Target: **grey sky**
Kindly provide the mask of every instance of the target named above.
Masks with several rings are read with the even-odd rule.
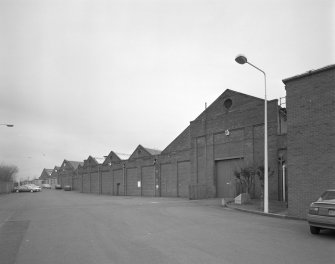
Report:
[[[227,88],[259,97],[264,97],[263,76],[252,67],[237,65],[234,59],[237,54],[245,54],[251,62],[266,71],[268,78],[268,99],[276,99],[286,95],[281,79],[335,63],[334,39],[335,19],[335,0],[233,1],[218,0],[214,1],[160,0],[100,1],[0,0],[0,123],[15,123],[15,128],[0,127],[0,162],[19,165],[19,177],[38,177],[44,168],[53,168],[65,159],[81,161],[89,156],[105,156],[111,151],[131,154],[138,144],[151,148],[164,149],[203,109],[206,101],[209,105]]]

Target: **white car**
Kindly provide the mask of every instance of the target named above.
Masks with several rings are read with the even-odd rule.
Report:
[[[335,229],[335,190],[328,190],[323,193],[319,199],[310,205],[309,212],[307,216],[307,220],[310,226],[310,232],[313,234],[317,234],[323,229]]]
[[[41,191],[41,187],[34,184],[28,184],[29,187],[35,192],[40,192]]]

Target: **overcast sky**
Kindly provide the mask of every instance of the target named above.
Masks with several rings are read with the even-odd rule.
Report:
[[[85,0],[0,0],[0,123],[14,123],[14,128],[0,127],[0,163],[18,165],[20,178],[39,177],[43,169],[60,165],[64,159],[82,161],[90,155],[102,157],[112,151],[131,154],[138,145],[162,150],[204,110],[205,102],[209,105],[222,93],[228,89],[263,98],[264,87],[262,74],[250,66],[237,64],[234,60],[237,54],[245,54],[250,62],[265,70],[268,78],[268,99],[277,99],[286,95],[282,79],[335,63],[335,0],[263,0],[255,1],[201,0],[128,0]]]

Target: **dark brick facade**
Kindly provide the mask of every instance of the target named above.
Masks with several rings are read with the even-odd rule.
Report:
[[[264,100],[229,90],[227,90],[196,119],[192,121],[190,126],[192,167],[191,180],[191,188],[194,190],[201,189],[201,191],[195,191],[199,194],[192,198],[200,198],[217,197],[217,183],[218,177],[216,169],[217,164],[221,161],[226,161],[238,159],[242,160],[241,166],[262,166],[264,163]],[[278,136],[278,100],[268,101],[268,147],[269,167],[273,172],[273,176],[269,177],[269,198],[277,200],[280,195],[278,192],[278,144],[277,140]],[[256,181],[255,188],[253,195],[259,197],[261,192],[259,182]],[[231,104],[230,108],[225,106],[227,99]],[[232,184],[233,188],[237,187]],[[241,168],[235,167],[237,170]]]
[[[156,150],[145,148],[139,145],[131,155],[125,159],[121,159],[113,150],[102,163],[90,156],[76,170],[72,170],[71,164],[64,163],[61,181],[63,186],[69,184],[76,190],[87,193],[116,195],[139,196],[181,197],[195,199],[218,197],[218,180],[222,180],[218,168],[229,169],[222,174],[232,174],[234,169],[239,169],[244,166],[262,166],[264,162],[264,100],[227,89],[219,98],[194,120],[190,122],[189,126],[161,152]],[[269,166],[273,172],[273,176],[269,178],[269,189],[270,199],[280,199],[280,171],[278,167],[278,156],[280,152],[286,153],[285,137],[279,133],[279,109],[277,100],[268,101],[268,130]],[[251,194],[255,197],[259,197],[261,192],[260,184],[257,180]],[[222,192],[223,197],[238,194],[234,192]],[[239,167],[231,167],[231,164],[238,164]],[[236,184],[232,182],[232,188],[237,188]]]
[[[324,190],[331,188],[335,188],[335,64],[318,70],[308,72],[304,74],[283,80],[286,89],[287,97],[288,132],[287,136],[288,152],[288,169],[289,173],[288,196],[288,202],[289,214],[296,217],[305,218],[310,203],[317,199]]]
[[[59,169],[57,170],[58,174],[57,182],[63,187],[66,185],[70,185],[70,186],[74,187],[74,183],[76,178],[78,178],[78,166],[80,166],[84,163],[82,162],[74,161],[70,161],[65,159]]]

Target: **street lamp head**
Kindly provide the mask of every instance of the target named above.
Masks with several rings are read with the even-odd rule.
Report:
[[[240,64],[244,64],[247,63],[247,58],[243,55],[238,55],[235,59],[236,62]]]

